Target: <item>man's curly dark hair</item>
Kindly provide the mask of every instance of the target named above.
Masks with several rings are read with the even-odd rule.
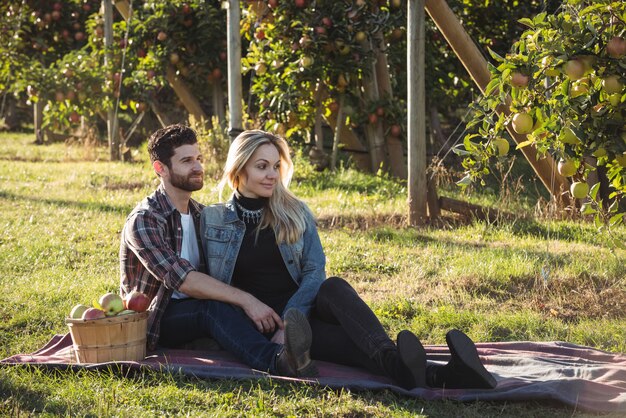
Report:
[[[148,150],[151,162],[158,161],[164,164],[171,169],[171,159],[175,152],[175,149],[183,145],[192,145],[197,143],[197,136],[195,131],[189,127],[181,124],[175,124],[160,129],[154,132],[150,137],[148,141]]]

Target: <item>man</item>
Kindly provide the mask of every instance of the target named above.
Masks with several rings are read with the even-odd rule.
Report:
[[[313,370],[309,353],[311,332],[306,316],[295,309],[285,313],[285,322],[269,307],[248,293],[217,280],[205,273],[205,264],[200,246],[200,216],[203,206],[191,198],[191,194],[203,187],[203,160],[194,130],[178,124],[157,130],[148,140],[148,150],[153,169],[160,180],[160,185],[154,193],[142,201],[128,216],[121,235],[120,257],[121,271],[121,292],[123,296],[134,290],[144,292],[152,299],[148,324],[148,349],[153,350],[159,345],[174,347],[199,338],[210,337],[252,367],[275,374],[297,376],[299,370]],[[284,329],[286,345],[271,342],[262,333],[270,334],[279,329]]]

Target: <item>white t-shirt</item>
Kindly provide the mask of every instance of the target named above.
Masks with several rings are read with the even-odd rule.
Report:
[[[181,214],[182,236],[183,237],[182,242],[180,257],[187,260],[197,269],[200,263],[200,256],[196,238],[195,228],[193,218],[190,214]],[[177,299],[188,298],[189,296],[182,292],[175,290],[171,298]]]

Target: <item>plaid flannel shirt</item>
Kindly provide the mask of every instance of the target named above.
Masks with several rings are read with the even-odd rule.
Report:
[[[171,202],[162,185],[152,194],[138,204],[128,217],[121,235],[120,256],[120,271],[121,275],[120,288],[121,294],[125,295],[136,289],[148,295],[152,300],[149,310],[147,345],[149,350],[154,350],[158,342],[160,331],[160,321],[174,290],[178,290],[189,272],[197,270],[188,261],[180,257],[182,242],[182,229],[180,213]],[[204,206],[193,200],[189,201],[189,212],[193,217],[199,250],[201,249],[200,234],[200,215]],[[198,270],[205,271],[204,259],[201,254],[201,265]]]

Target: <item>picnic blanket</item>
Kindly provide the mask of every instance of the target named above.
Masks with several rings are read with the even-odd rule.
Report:
[[[315,384],[336,388],[348,388],[352,390],[389,390],[402,395],[415,397],[427,400],[450,399],[461,401],[555,401],[577,409],[593,412],[626,412],[626,355],[610,353],[595,349],[564,342],[502,342],[498,343],[477,343],[478,352],[486,367],[496,377],[498,384],[494,390],[418,388],[409,391],[397,386],[388,378],[370,373],[363,369],[318,361],[320,376],[314,379],[301,379],[276,376],[270,376],[277,380]],[[105,369],[115,365],[122,370],[139,371],[146,368],[173,373],[182,373],[208,379],[221,379],[225,378],[246,379],[267,378],[269,374],[249,368],[224,350],[183,350],[167,349],[151,353],[142,362],[125,362],[90,364],[77,364],[74,356],[70,334],[54,336],[44,347],[34,353],[15,355],[0,361],[0,365],[35,365],[48,368],[77,369]],[[449,359],[449,352],[446,346],[425,346],[429,360],[444,363]]]

